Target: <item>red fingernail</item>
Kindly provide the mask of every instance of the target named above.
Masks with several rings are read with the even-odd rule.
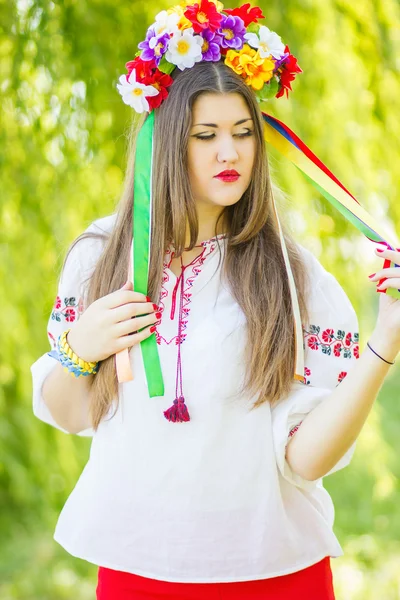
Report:
[[[155,315],[157,319],[161,319],[162,314],[160,313],[162,312],[156,312]]]
[[[155,309],[155,311],[160,309],[159,308],[156,304],[155,304],[153,302],[152,306],[154,311]]]
[[[147,302],[151,302],[151,298],[147,296],[146,297]]]
[[[376,273],[372,273],[374,274],[369,275],[369,279],[370,278],[374,277]]]
[[[386,290],[378,288],[377,287],[377,291],[379,292],[383,292]]]
[[[385,250],[380,248],[379,248],[375,249],[378,251],[376,252],[382,252]]]
[[[156,329],[156,327],[155,326],[151,326],[150,328],[150,332],[153,333]]]

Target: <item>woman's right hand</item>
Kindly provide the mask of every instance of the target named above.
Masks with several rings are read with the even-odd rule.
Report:
[[[67,338],[69,344],[73,351],[82,359],[88,362],[95,362],[104,360],[110,356],[141,342],[156,330],[151,328],[161,317],[158,306],[146,301],[146,296],[138,292],[133,291],[133,282],[126,282],[123,287],[94,301],[82,314],[68,333]]]

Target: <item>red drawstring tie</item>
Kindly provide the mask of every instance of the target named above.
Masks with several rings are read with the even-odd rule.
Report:
[[[183,267],[182,255],[181,258],[181,273],[175,285],[172,296],[171,319],[174,318],[176,302],[176,295],[179,284],[181,288],[180,291],[179,316],[178,325],[178,352],[177,361],[176,384],[175,399],[172,406],[168,409],[164,411],[165,418],[171,422],[185,422],[190,421],[190,417],[183,393],[182,378],[181,344],[183,305],[184,291],[184,272],[187,267],[192,265],[197,260],[202,257],[206,248],[204,247],[203,252],[187,265]],[[180,392],[178,396],[178,385],[180,389]]]

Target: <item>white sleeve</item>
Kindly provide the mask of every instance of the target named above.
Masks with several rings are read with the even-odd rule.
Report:
[[[287,397],[274,406],[271,411],[272,419],[273,438],[278,468],[283,477],[300,488],[312,489],[321,482],[321,478],[313,481],[307,480],[292,471],[285,457],[287,444],[307,414],[327,397],[337,387],[354,365],[359,356],[359,332],[357,315],[348,297],[334,276],[323,268],[316,258],[308,257],[314,262],[313,273],[319,275],[318,279],[310,279],[317,282],[309,295],[310,323],[303,325],[303,335],[305,354],[305,384],[295,380]],[[348,465],[354,453],[356,442],[355,442],[330,471],[325,476],[331,474]]]
[[[104,240],[92,238],[85,238],[76,243],[69,254],[58,282],[58,287],[55,300],[48,320],[47,335],[51,350],[40,357],[31,366],[33,397],[33,413],[37,418],[54,427],[68,434],[69,432],[60,426],[52,416],[42,396],[42,387],[46,378],[58,362],[52,355],[56,350],[56,345],[58,337],[64,330],[70,328],[80,317],[84,309],[84,294],[88,279],[91,275],[102,250]],[[104,233],[103,229],[97,225],[105,220],[101,219],[91,224],[84,233],[91,232]],[[93,436],[93,428],[88,428],[78,433],[79,436]]]

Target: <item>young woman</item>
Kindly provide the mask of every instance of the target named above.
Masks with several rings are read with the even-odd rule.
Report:
[[[359,358],[357,315],[335,276],[326,271],[314,255],[284,232],[297,290],[304,332],[305,380],[293,379],[295,349],[291,299],[277,223],[273,211],[273,191],[263,137],[263,121],[254,91],[224,60],[202,61],[184,69],[175,69],[166,99],[157,108],[154,132],[152,228],[148,296],[135,291],[126,276],[132,241],[134,141],[127,171],[125,192],[115,213],[93,222],[67,253],[47,331],[52,348],[32,365],[34,415],[64,432],[93,436],[90,457],[58,520],[54,537],[69,553],[99,566],[97,596],[100,600],[186,599],[217,598],[333,600],[334,596],[330,559],[344,554],[333,531],[334,507],[321,478],[349,465],[360,432],[388,370],[400,347],[400,310],[397,301],[381,295],[378,320],[367,351]],[[140,342],[155,334],[165,385],[165,395],[149,398]],[[129,348],[133,380],[118,384],[114,355]],[[75,378],[67,371],[60,341],[64,333],[64,345],[86,366],[88,376]],[[175,397],[184,398],[190,419],[179,424],[166,417]],[[394,269],[385,269],[386,287],[399,285]],[[382,257],[400,259],[400,253],[385,250]]]

